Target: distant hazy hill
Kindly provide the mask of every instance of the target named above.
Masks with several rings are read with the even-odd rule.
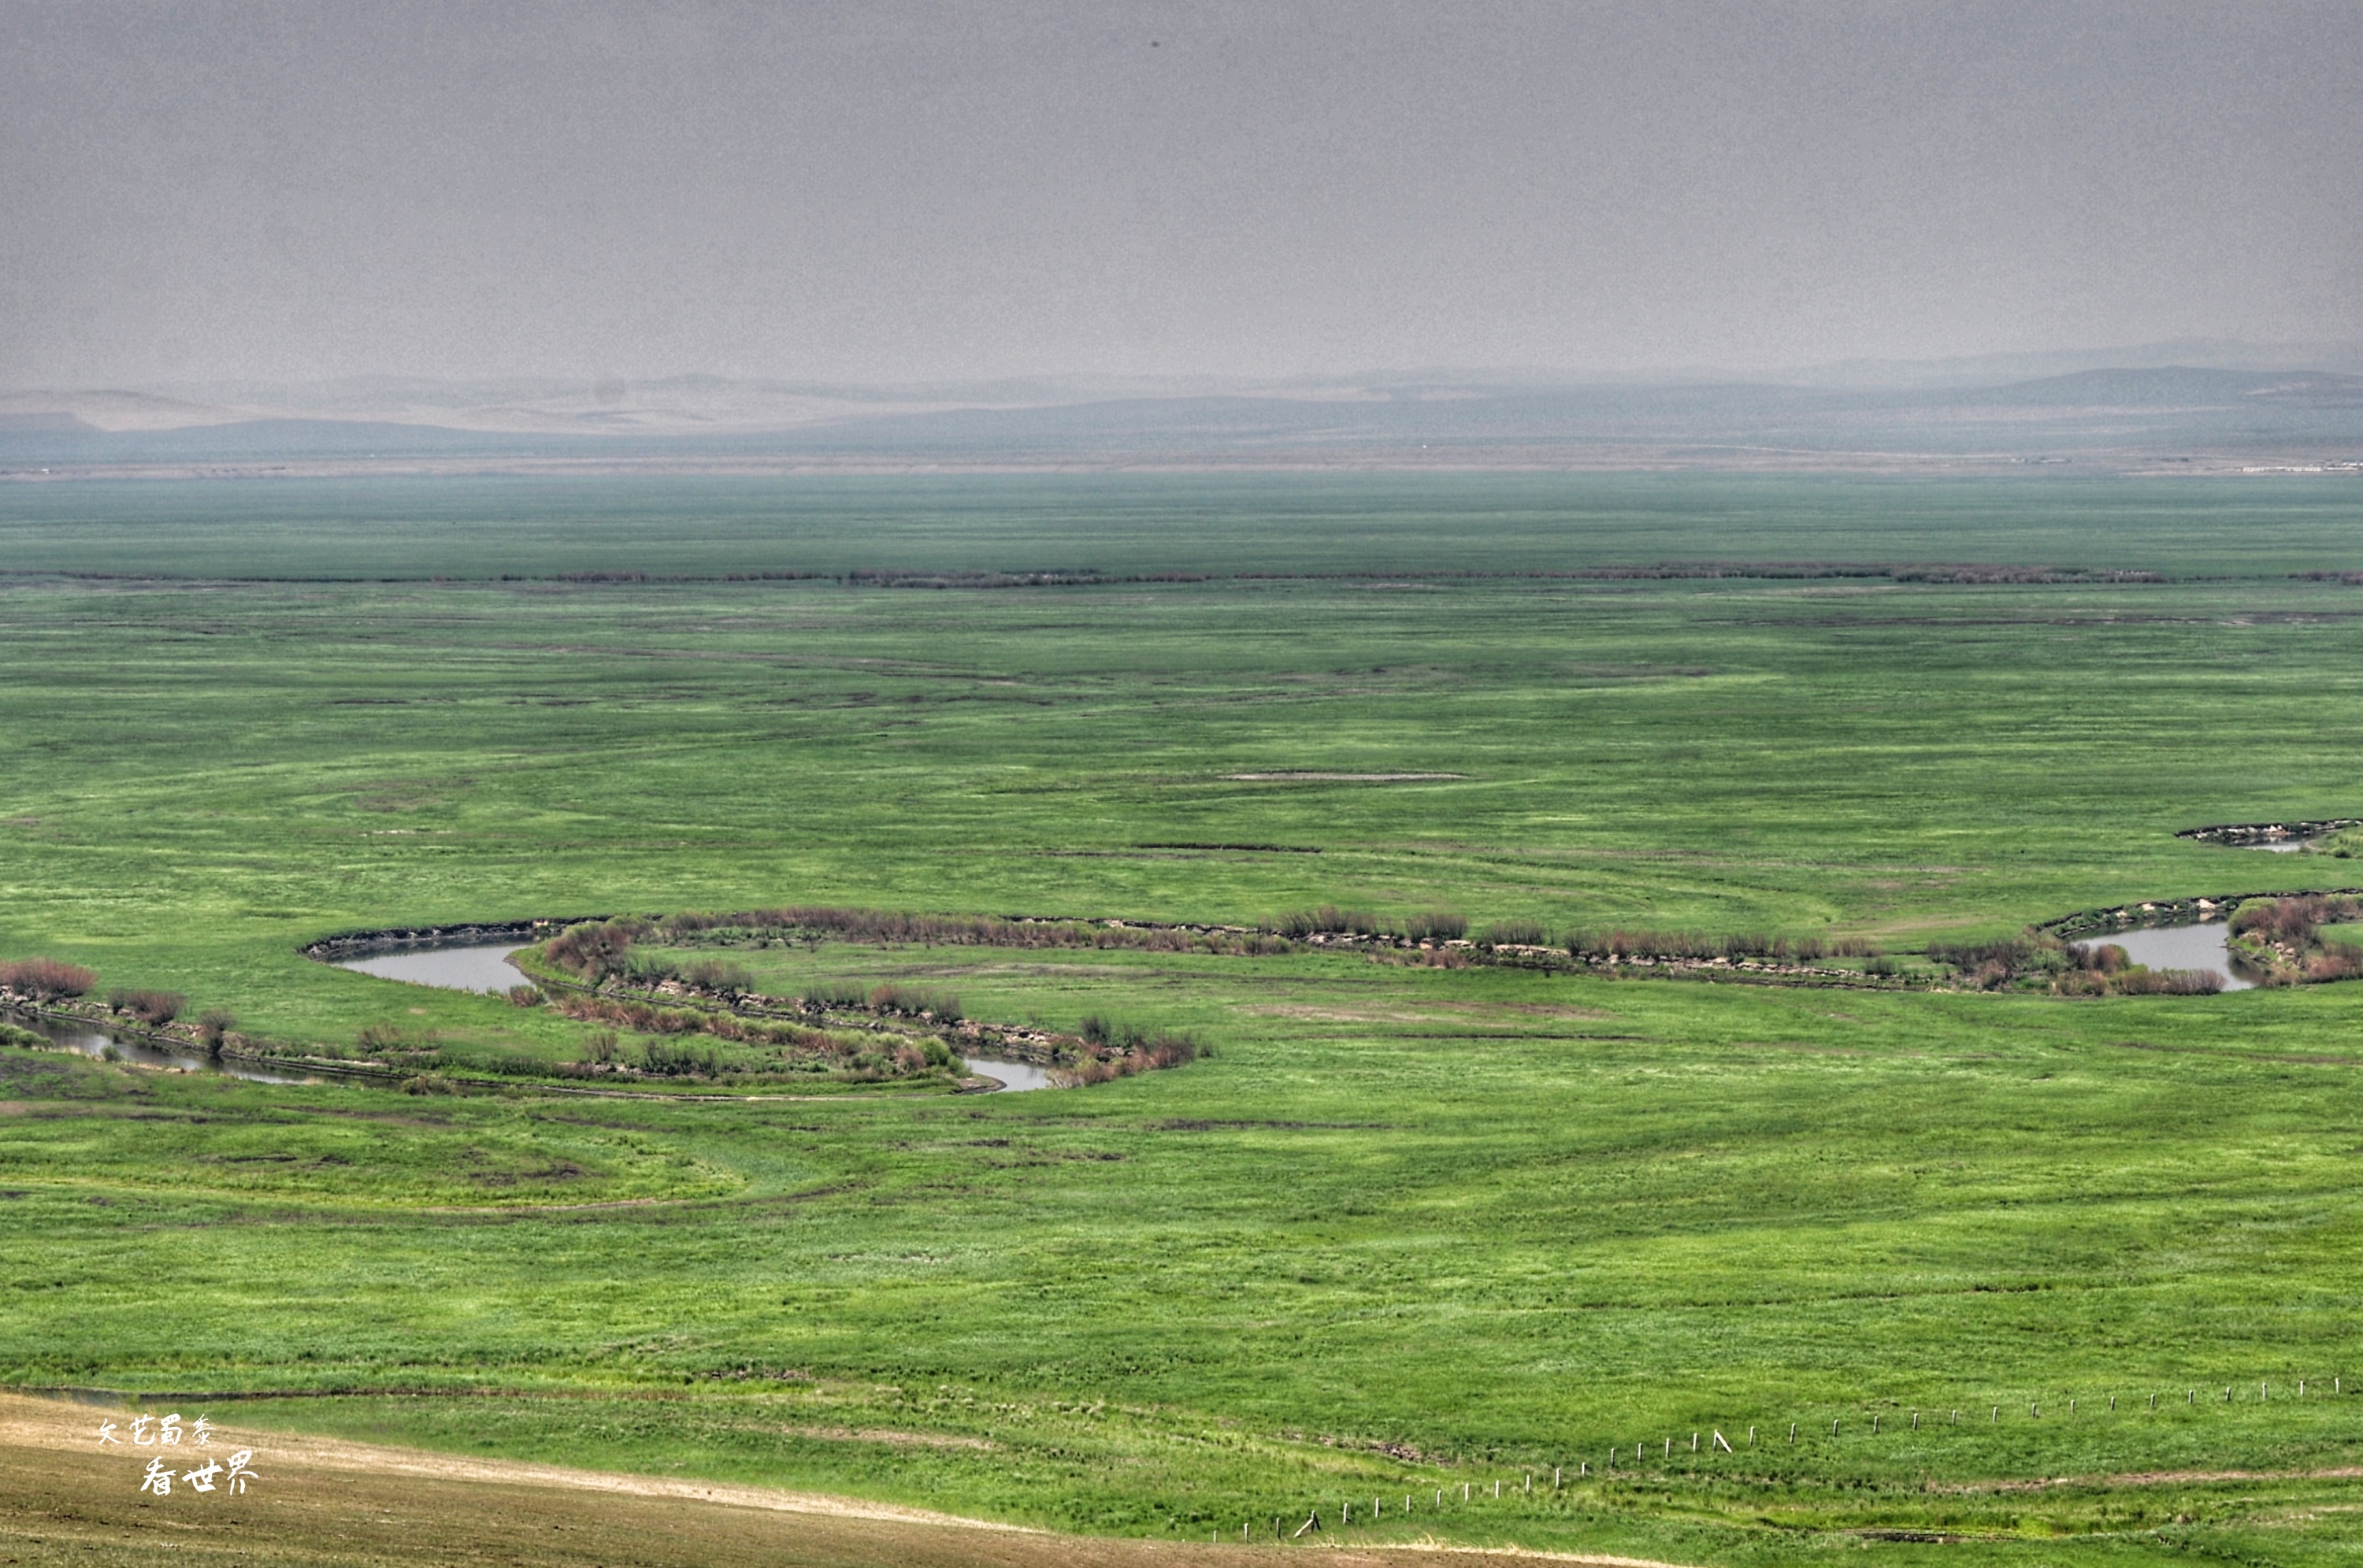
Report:
[[[2065,407],[2199,408],[2246,406],[2262,401],[2287,406],[2353,406],[2363,398],[2363,376],[2312,371],[2251,371],[2169,366],[2151,369],[2102,369],[2019,382],[1957,394],[1962,403]]]
[[[204,465],[541,462],[1026,465],[1693,464],[2217,459],[2291,457],[2363,459],[2363,377],[2318,370],[2263,370],[2171,366],[2092,369],[1993,385],[1889,388],[1686,381],[1601,383],[1410,377],[1223,388],[1032,383],[879,391],[688,378],[642,384],[538,382],[481,388],[371,381],[287,392],[245,388],[234,402],[111,391],[0,396],[0,469]]]

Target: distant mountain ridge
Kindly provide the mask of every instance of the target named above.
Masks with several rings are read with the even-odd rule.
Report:
[[[2095,368],[1991,385],[1906,388],[1813,385],[1766,380],[1552,381],[1541,378],[1372,377],[1258,384],[1011,381],[968,387],[867,389],[686,377],[640,383],[544,381],[467,386],[376,379],[302,389],[246,388],[238,402],[130,390],[0,394],[0,472],[195,464],[476,462],[888,465],[1543,465],[2179,460],[2202,457],[2232,465],[2260,457],[2363,461],[2363,375],[2322,370],[2163,365]]]

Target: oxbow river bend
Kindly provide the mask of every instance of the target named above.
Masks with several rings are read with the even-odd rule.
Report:
[[[530,944],[516,942],[438,948],[410,949],[337,960],[337,966],[383,978],[452,989],[499,994],[526,980],[524,975],[510,963],[511,955]],[[1008,1092],[1050,1088],[1047,1071],[1030,1064],[971,1057],[962,1059],[970,1073],[997,1081]]]

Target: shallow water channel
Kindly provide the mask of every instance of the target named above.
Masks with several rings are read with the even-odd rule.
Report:
[[[2225,992],[2254,988],[2254,984],[2235,975],[2228,955],[2229,925],[2224,921],[2193,924],[2124,931],[2081,939],[2088,945],[2113,944],[2125,950],[2131,961],[2152,969],[2213,970],[2223,978]]]
[[[218,1072],[250,1081],[275,1084],[316,1083],[330,1081],[312,1075],[262,1067],[234,1059],[217,1059],[201,1051],[161,1046],[144,1039],[114,1033],[93,1023],[12,1012],[6,1015],[9,1021],[44,1036],[53,1043],[94,1058],[103,1058],[156,1068],[194,1072]]]
[[[508,959],[529,944],[507,942],[439,948],[412,948],[334,961],[337,966],[384,978],[451,989],[502,994],[527,978]],[[962,1059],[970,1073],[994,1080],[1006,1091],[1024,1091],[1051,1088],[1047,1070],[1026,1063],[974,1057]]]

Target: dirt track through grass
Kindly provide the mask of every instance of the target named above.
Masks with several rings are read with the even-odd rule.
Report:
[[[1183,1543],[1082,1538],[826,1495],[464,1457],[332,1439],[220,1428],[205,1452],[183,1446],[183,1464],[250,1447],[259,1480],[245,1496],[194,1496],[184,1485],[161,1499],[136,1491],[149,1450],[127,1455],[96,1445],[99,1422],[128,1420],[123,1411],[66,1402],[0,1395],[0,1562],[105,1564],[169,1561],[279,1564],[582,1563],[862,1565],[1126,1568],[1135,1565],[1254,1562],[1308,1549],[1264,1542]],[[1672,1568],[1647,1560],[1414,1546],[1358,1551],[1315,1542],[1325,1562],[1383,1564],[1446,1552],[1499,1559],[1594,1563],[1605,1568]]]

